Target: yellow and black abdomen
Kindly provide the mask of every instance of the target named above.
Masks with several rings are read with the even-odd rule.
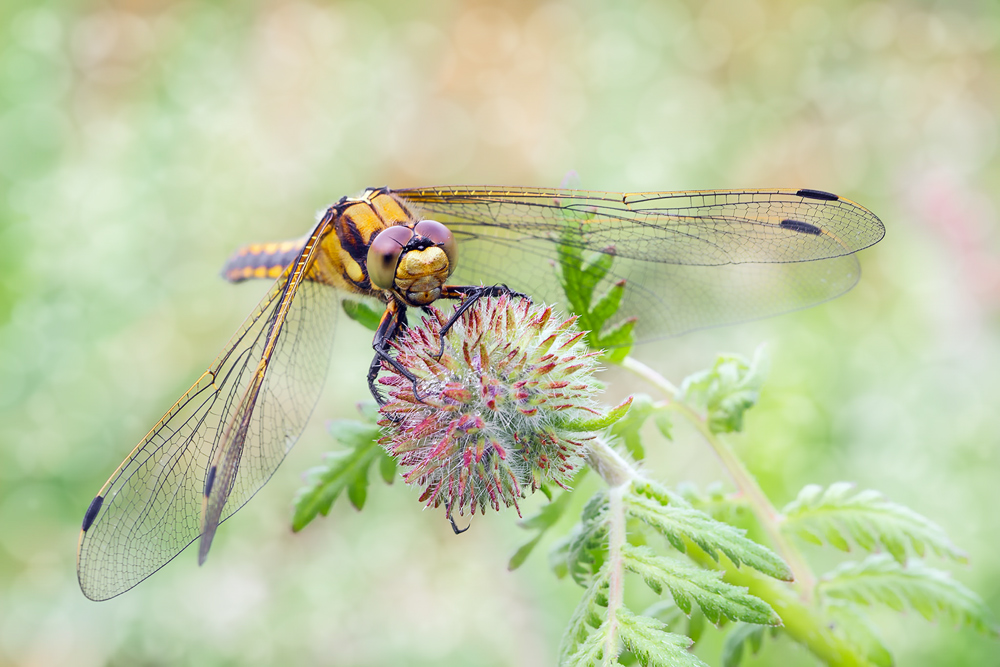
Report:
[[[329,208],[309,235],[291,241],[247,244],[231,255],[222,269],[222,276],[233,283],[250,279],[279,278],[287,267],[296,261],[303,251],[310,237],[318,244],[305,268],[305,279],[334,287],[349,292],[377,298],[386,298],[383,291],[373,286],[369,278],[366,267],[368,251],[372,240],[379,232],[388,227],[398,225],[412,226],[417,222],[403,201],[382,188],[367,190],[358,198],[345,198]]]
[[[261,243],[249,244],[240,248],[230,256],[223,268],[222,273],[223,277],[232,282],[239,282],[250,279],[261,279],[266,278],[275,279],[280,276],[284,269],[296,259],[301,252],[306,239],[301,238],[283,242]]]

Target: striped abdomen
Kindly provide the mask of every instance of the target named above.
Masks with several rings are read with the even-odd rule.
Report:
[[[335,287],[345,291],[381,299],[385,298],[383,291],[373,287],[367,272],[366,263],[369,246],[374,236],[389,226],[402,225],[413,226],[417,221],[403,201],[383,188],[366,190],[362,196],[355,198],[345,198],[329,208],[317,224],[325,232],[317,239],[318,245],[312,260],[306,269],[306,279]],[[302,252],[310,234],[299,239],[282,242],[249,244],[236,251],[228,260],[223,268],[222,275],[231,282],[240,282],[247,279],[280,277],[287,266],[293,263]]]
[[[277,278],[288,265],[294,261],[301,251],[305,242],[305,237],[293,240],[280,242],[249,244],[238,249],[227,261],[222,270],[223,277],[232,282],[240,282],[244,280],[255,278]]]

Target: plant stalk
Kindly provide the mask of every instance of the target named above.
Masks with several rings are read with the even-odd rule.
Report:
[[[617,613],[624,603],[624,580],[625,572],[622,551],[626,538],[626,518],[623,497],[626,489],[638,475],[634,467],[622,457],[601,438],[595,438],[591,443],[587,455],[588,463],[605,481],[609,487],[608,504],[608,557],[607,561],[609,586],[608,591],[607,619],[603,661],[608,666],[617,664],[615,660],[619,652],[618,641],[618,624]]]
[[[815,583],[815,577],[799,551],[780,530],[778,512],[754,478],[728,445],[716,434],[709,429],[707,419],[685,403],[677,400],[678,389],[654,370],[631,357],[626,357],[619,365],[650,383],[663,393],[672,409],[684,415],[698,430],[707,442],[749,506],[760,524],[771,540],[776,550],[789,566],[799,595],[804,602],[811,599]]]
[[[751,507],[760,522],[774,541],[779,553],[789,565],[796,583],[798,594],[781,583],[748,570],[735,567],[723,560],[718,562],[689,540],[685,540],[687,555],[705,568],[723,570],[725,580],[731,584],[748,588],[750,593],[768,603],[781,618],[785,633],[831,667],[871,667],[871,663],[859,654],[816,614],[809,603],[814,581],[812,573],[799,552],[780,531],[777,523],[778,513],[757,483],[728,446],[708,428],[706,419],[682,402],[676,400],[678,390],[658,374],[634,359],[626,358],[622,365],[650,382],[667,395],[668,404],[691,420],[709,443]],[[623,496],[628,486],[641,477],[637,469],[599,437],[591,441],[587,456],[588,464],[609,484],[609,545],[607,566],[609,570],[608,611],[603,658],[604,665],[613,665],[619,649],[617,612],[623,607],[624,579],[623,545],[626,539],[626,520]]]

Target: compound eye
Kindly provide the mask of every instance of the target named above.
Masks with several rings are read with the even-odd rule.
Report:
[[[387,228],[379,233],[370,244],[367,259],[367,268],[369,277],[372,284],[381,289],[389,290],[393,289],[397,264],[402,250],[412,237],[412,233],[409,228],[398,226]]]
[[[455,270],[457,263],[457,245],[451,232],[445,225],[439,222],[430,219],[418,222],[414,228],[414,234],[428,239],[437,246],[443,249],[449,261],[449,273]]]

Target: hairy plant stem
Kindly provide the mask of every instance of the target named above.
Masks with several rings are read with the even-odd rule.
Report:
[[[779,513],[753,477],[729,446],[716,434],[710,430],[707,419],[685,403],[677,400],[678,389],[654,370],[631,357],[627,357],[619,364],[653,385],[665,395],[668,405],[675,411],[683,415],[692,423],[707,442],[747,503],[760,524],[771,540],[778,554],[785,560],[792,572],[798,594],[805,603],[811,600],[816,578],[799,551],[781,531],[778,523]]]
[[[678,399],[678,389],[650,368],[628,356],[621,365],[654,385],[666,395],[667,404],[690,420],[710,445],[792,571],[797,593],[776,581],[752,571],[733,566],[727,559],[715,560],[687,539],[686,554],[705,568],[721,569],[725,580],[732,584],[748,588],[750,593],[770,604],[782,620],[784,631],[831,667],[870,667],[871,663],[838,635],[814,609],[811,603],[814,576],[799,552],[778,529],[778,513],[757,483],[728,446],[708,426],[706,418]],[[632,483],[641,476],[637,469],[600,438],[591,441],[587,456],[589,465],[609,484],[609,549],[608,553],[609,583],[608,620],[605,626],[604,665],[612,664],[618,652],[616,615],[623,605],[624,566],[622,551],[626,538],[626,520],[623,496]]]
[[[587,455],[588,463],[605,481],[609,486],[608,505],[608,555],[605,565],[608,569],[608,600],[603,661],[606,666],[614,664],[619,651],[618,642],[618,625],[617,612],[624,604],[624,563],[622,551],[626,538],[626,517],[623,496],[626,490],[638,474],[634,467],[614,450],[603,439],[597,438],[591,442]]]
[[[626,537],[625,514],[623,497],[626,484],[613,487],[609,490],[609,516],[608,555],[609,579],[607,616],[608,620],[603,657],[606,665],[614,664],[618,653],[618,623],[617,614],[624,602],[624,562],[622,556],[622,548]]]

